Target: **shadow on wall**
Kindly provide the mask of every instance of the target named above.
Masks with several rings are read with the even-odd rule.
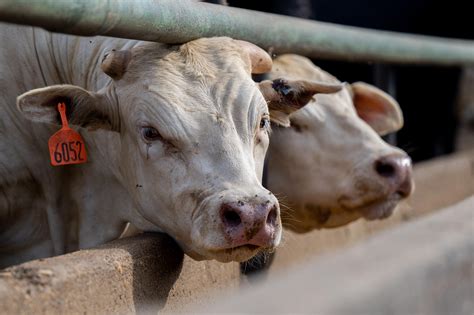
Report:
[[[117,240],[93,249],[82,250],[65,255],[36,260],[8,268],[0,271],[0,308],[2,314],[39,314],[45,311],[55,314],[84,313],[103,314],[156,313],[165,306],[170,292],[182,270],[184,255],[179,246],[166,234],[153,233]]]
[[[153,246],[148,248],[146,252],[142,252],[139,244],[129,253],[133,256],[139,255],[139,259],[133,259],[133,299],[136,313],[141,314],[155,313],[163,308],[167,301],[169,293],[179,276],[183,265],[184,253],[172,238],[164,234],[160,234],[160,242],[156,242]],[[157,233],[145,233],[142,237],[156,237]]]

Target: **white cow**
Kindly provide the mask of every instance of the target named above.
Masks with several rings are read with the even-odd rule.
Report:
[[[99,37],[85,38],[54,34],[34,28],[1,24],[0,32],[0,186],[0,267],[35,258],[48,256],[95,245],[117,238],[128,221],[144,231],[162,231],[173,237],[187,254],[196,259],[215,259],[223,262],[247,260],[260,250],[277,246],[280,240],[281,224],[277,199],[260,184],[264,156],[268,145],[269,108],[250,74],[268,71],[272,61],[263,50],[249,43],[225,38],[201,39],[175,46]],[[47,140],[60,126],[57,104],[65,101],[69,123],[77,126],[87,145],[89,164],[50,167]],[[274,112],[283,117],[288,108],[279,106]],[[333,92],[341,88],[334,84]]]
[[[313,229],[339,227],[362,217],[370,220],[387,218],[399,202],[411,194],[414,187],[412,176],[411,160],[405,152],[384,142],[379,136],[401,129],[403,122],[402,113],[396,101],[386,93],[373,86],[360,82],[352,84],[345,84],[343,89],[337,93],[317,96],[303,109],[290,115],[288,120],[279,123],[286,125],[291,124],[291,128],[274,127],[268,154],[268,188],[283,200],[290,208],[282,213],[283,226],[298,232],[306,232]],[[282,55],[274,60],[272,72],[267,77],[291,90],[291,86],[299,86],[300,94],[307,92],[304,87],[313,82],[336,84],[340,83],[336,78],[316,66],[307,58],[296,55]],[[277,80],[282,77],[295,81]]]

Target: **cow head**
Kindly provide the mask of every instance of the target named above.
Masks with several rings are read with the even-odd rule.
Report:
[[[35,121],[60,124],[56,106],[58,101],[66,101],[69,123],[90,129],[100,129],[88,145],[105,146],[96,150],[109,161],[110,167],[132,198],[136,208],[130,210],[129,221],[142,230],[163,231],[175,238],[187,254],[197,259],[216,259],[220,261],[239,261],[247,259],[262,249],[274,248],[279,242],[281,234],[280,210],[276,198],[260,184],[265,154],[269,140],[269,108],[257,85],[251,80],[251,73],[269,72],[272,62],[267,53],[252,44],[227,38],[206,38],[175,46],[147,43],[129,50],[111,52],[104,56],[101,68],[112,80],[96,92],[69,85],[52,86],[31,91],[20,96],[17,103],[24,116]],[[90,160],[93,164],[99,156],[91,156]]]
[[[292,211],[285,211],[282,215],[283,225],[298,232],[305,232],[315,228],[336,227],[346,224],[361,217],[370,220],[388,217],[400,200],[410,195],[413,189],[411,161],[406,153],[384,142],[379,136],[401,129],[403,122],[401,111],[396,101],[381,90],[364,83],[345,84],[343,89],[336,94],[316,96],[308,106],[290,116],[291,128],[274,128],[269,151],[269,163],[268,188],[278,195],[282,196]],[[312,82],[338,83],[338,80],[314,65],[306,58],[294,55],[284,55],[275,59],[270,79],[278,78],[282,76],[295,79],[300,84]]]

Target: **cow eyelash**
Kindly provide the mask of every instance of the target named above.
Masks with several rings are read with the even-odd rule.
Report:
[[[149,126],[145,126],[147,127],[141,127],[140,133],[144,141],[149,144],[152,142],[160,141],[165,147],[168,151],[172,153],[180,151],[177,148],[174,143],[164,138],[156,128]]]
[[[144,140],[149,141],[153,141],[162,140],[163,138],[157,129],[153,127],[148,126],[146,127],[142,127],[141,130],[141,134]]]

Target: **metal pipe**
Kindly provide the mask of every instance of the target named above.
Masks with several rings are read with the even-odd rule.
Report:
[[[100,0],[0,0],[0,21],[43,27],[49,31],[88,36],[100,35],[161,42],[166,43],[180,43],[203,37],[226,36],[249,41],[277,53],[295,53],[311,57],[360,61],[404,63],[418,63],[448,65],[474,64],[474,41],[450,39],[372,30],[312,21],[198,2],[181,0]]]

